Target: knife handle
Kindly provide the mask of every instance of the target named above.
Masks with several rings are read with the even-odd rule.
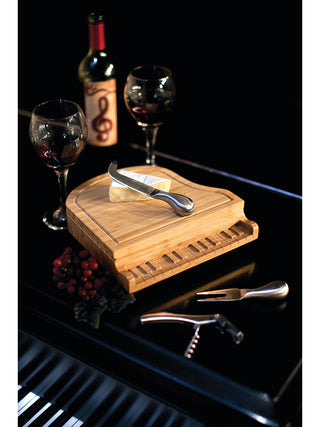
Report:
[[[193,212],[194,208],[194,202],[188,197],[180,194],[162,191],[160,190],[152,193],[151,198],[161,200],[168,203],[175,211],[178,215],[183,216],[188,216]]]
[[[250,298],[259,299],[276,299],[276,300],[285,298],[289,292],[289,288],[287,283],[283,281],[276,280],[258,288],[252,289],[247,289],[242,299],[252,299]]]

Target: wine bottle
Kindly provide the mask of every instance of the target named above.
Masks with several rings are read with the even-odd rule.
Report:
[[[115,67],[106,51],[104,20],[103,15],[95,13],[91,13],[88,17],[89,33],[89,50],[87,54],[80,63],[78,70],[79,81],[83,82],[84,88],[85,111],[88,125],[88,137],[87,142],[92,145],[103,147],[113,145],[117,143],[117,105]]]

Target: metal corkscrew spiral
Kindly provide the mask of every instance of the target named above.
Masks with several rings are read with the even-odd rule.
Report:
[[[194,325],[194,334],[188,346],[185,351],[184,355],[187,359],[191,359],[192,358],[199,341],[200,337],[199,333],[200,329],[200,325]]]

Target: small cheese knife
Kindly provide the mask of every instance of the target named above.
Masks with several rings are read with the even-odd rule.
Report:
[[[183,216],[188,216],[193,212],[194,208],[194,203],[189,197],[179,194],[168,192],[162,191],[153,187],[117,172],[117,162],[113,160],[110,164],[108,168],[108,174],[117,182],[149,197],[167,202],[175,211],[178,215]]]

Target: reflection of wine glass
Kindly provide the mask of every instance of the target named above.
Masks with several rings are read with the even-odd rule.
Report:
[[[56,230],[62,230],[67,229],[66,208],[66,202],[67,190],[66,192],[68,170],[77,160],[80,154],[84,149],[87,137],[87,125],[84,113],[76,103],[70,101],[59,99],[45,102],[35,107],[32,113],[30,122],[29,133],[31,141],[35,150],[47,166],[54,169],[58,179],[60,194],[60,207],[55,210],[46,212],[43,218],[43,222],[50,228]]]
[[[159,127],[165,120],[171,111],[173,102],[175,95],[175,86],[172,77],[171,71],[167,68],[161,66],[151,65],[149,66],[141,66],[134,69],[129,73],[124,90],[124,96],[126,107],[138,124],[145,131],[146,137],[146,147],[147,151],[146,164],[155,165],[155,157],[153,152],[157,134]]]

